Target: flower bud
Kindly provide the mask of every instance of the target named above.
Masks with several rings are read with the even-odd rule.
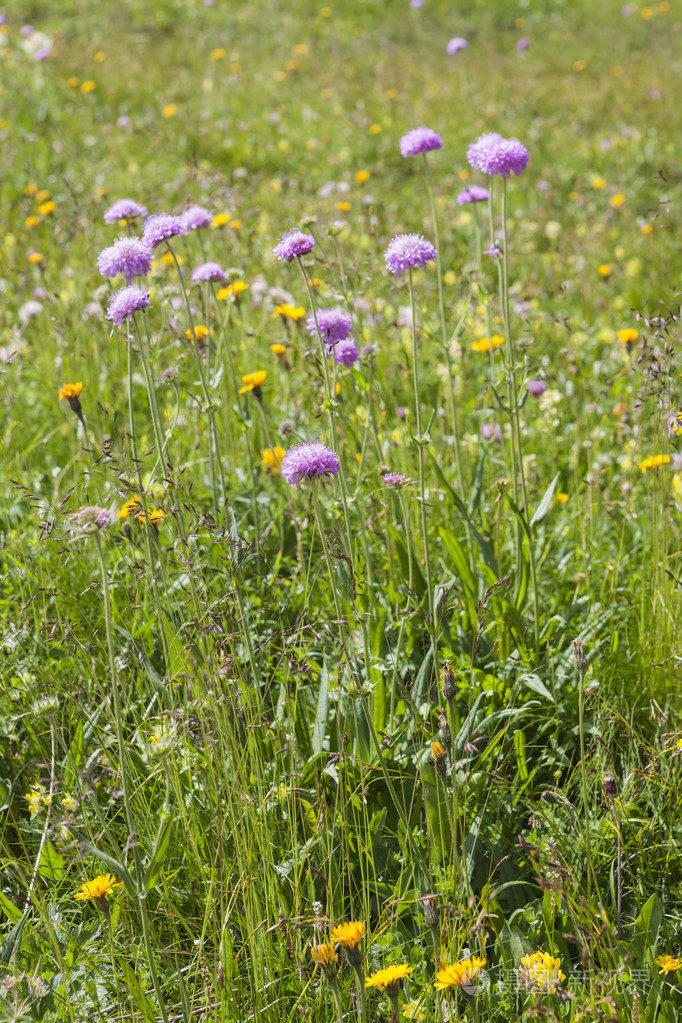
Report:
[[[454,698],[457,691],[456,682],[456,678],[451,668],[449,661],[446,661],[441,670],[441,679],[443,694],[448,701]]]
[[[572,643],[574,658],[576,668],[582,679],[587,671],[588,664],[584,648],[581,639],[577,638],[572,641]]]

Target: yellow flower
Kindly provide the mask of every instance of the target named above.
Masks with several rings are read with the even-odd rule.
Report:
[[[482,338],[477,340],[472,343],[472,349],[477,352],[488,352],[492,349],[494,350],[500,347],[504,342],[504,338],[499,335],[492,335],[491,338]]]
[[[161,509],[153,509],[148,512],[146,521],[148,521],[150,525],[157,526],[167,517],[165,512]],[[144,512],[140,511],[135,517],[136,521],[143,527],[145,526],[145,519]]]
[[[524,956],[521,961],[521,967],[516,972],[523,985],[534,993],[543,993],[554,994],[566,978],[565,974],[561,970],[561,961],[547,953],[537,952]]]
[[[370,176],[370,172],[364,169],[356,172],[354,176],[356,183],[360,184],[364,184],[369,180]]]
[[[403,978],[410,974],[413,968],[407,964],[397,964],[380,970],[366,978],[365,983],[365,988],[375,987],[384,992],[391,998],[397,996]]]
[[[402,1013],[403,1018],[409,1021],[418,1021],[418,1023],[426,1018],[424,1013],[421,1008],[419,1002],[412,1000],[403,1006]]]
[[[226,50],[223,48],[216,48],[211,51],[211,58],[214,60],[220,60],[225,58],[226,54]]]
[[[335,974],[338,961],[338,956],[332,944],[320,944],[311,948],[311,956],[316,965],[321,966],[328,977]]]
[[[39,265],[44,262],[44,257],[41,253],[37,252],[33,252],[29,254],[29,262],[34,265]]]
[[[613,410],[614,415],[620,418],[627,412],[628,406],[626,402],[618,401]]]
[[[136,517],[142,510],[141,502],[139,497],[135,496],[124,503],[117,513],[117,518],[126,518],[130,516]]]
[[[572,66],[574,71],[579,72],[584,70],[587,66],[587,62],[583,59],[579,59],[574,62]]]
[[[95,62],[99,63],[103,63],[106,58],[106,54],[103,50],[99,50],[94,54],[94,58]]]
[[[661,967],[659,975],[664,973],[666,974],[677,971],[678,969],[682,968],[682,959],[674,958],[668,955],[659,955],[654,962]]]
[[[243,394],[254,390],[258,392],[266,377],[266,371],[256,371],[242,376],[243,385],[239,390],[239,394]]]
[[[617,208],[621,206],[626,200],[626,196],[621,193],[617,193],[611,198],[610,202],[612,207]]]
[[[38,208],[38,212],[43,216],[47,215],[51,213],[55,210],[55,203],[52,201],[48,201],[41,204]]]
[[[592,188],[599,190],[603,189],[606,185],[606,181],[600,177],[598,177],[592,180]]]
[[[431,743],[431,758],[437,766],[444,762],[446,755],[446,750],[439,741],[435,741]]]
[[[80,402],[80,396],[84,389],[82,382],[78,382],[73,384],[65,384],[60,388],[58,396],[58,401],[67,400],[72,408],[76,413],[80,413],[81,409]]]
[[[242,225],[241,220],[235,219],[230,221],[228,225],[229,229],[234,230],[239,230]]]
[[[344,201],[340,201],[336,203],[336,209],[341,212],[348,212],[351,208],[351,203]]]
[[[369,133],[373,135],[378,135],[382,130],[382,125],[377,123],[373,123],[369,129]]]
[[[285,70],[290,71],[296,70],[298,67],[298,62],[299,61],[292,59],[285,62],[284,66]]]
[[[76,802],[73,797],[67,794],[61,799],[61,804],[65,811],[70,812],[76,808]]]
[[[299,56],[303,56],[309,52],[309,48],[307,44],[303,43],[295,44],[291,52]]]
[[[286,354],[286,347],[283,345],[278,343],[274,343],[270,345],[270,349],[274,354],[278,355],[282,355]]]
[[[31,819],[37,815],[40,812],[44,798],[44,793],[41,786],[29,793],[29,795],[25,797],[29,805]]]
[[[188,339],[192,340],[193,336],[198,340],[204,340],[208,336],[209,330],[207,326],[202,324],[197,324],[194,329],[194,335],[190,327],[185,332]]]
[[[620,340],[623,344],[630,344],[637,340],[639,334],[637,330],[633,328],[626,328],[617,331],[617,334]]]
[[[79,90],[83,93],[88,93],[96,89],[96,84],[93,80],[89,80],[82,83]]]
[[[80,890],[74,896],[76,900],[87,900],[94,899],[101,908],[106,904],[106,896],[110,893],[117,887],[122,888],[122,884],[116,881],[116,876],[108,874],[96,876],[92,881],[87,881],[82,885]]]
[[[67,84],[70,88],[74,88],[78,87],[79,83],[79,78],[72,76],[67,79]]]
[[[611,266],[608,264],[601,264],[598,268],[598,272],[599,276],[605,278],[611,275]]]
[[[640,17],[645,20],[650,20],[652,17],[654,12],[652,8],[648,6],[644,6],[641,10]]]
[[[357,947],[365,934],[366,926],[365,922],[357,921],[351,921],[336,926],[332,929],[331,936],[333,942],[342,945],[344,948],[353,950]]]
[[[47,189],[42,189],[35,194],[35,202],[41,203],[50,198],[50,193]]]
[[[231,74],[239,74],[241,71],[241,65],[238,63],[234,63],[229,66],[229,70]]]
[[[211,228],[222,226],[229,223],[230,217],[226,214],[215,214],[212,221],[210,225]]]
[[[671,460],[670,456],[666,454],[658,454],[656,455],[650,456],[640,462],[639,467],[642,473],[646,473],[650,468],[657,468],[663,465],[669,464]]]
[[[268,449],[261,449],[262,463],[262,467],[265,473],[269,475],[275,475],[280,473],[282,460],[285,454],[285,450],[280,446],[275,446],[274,448]]]
[[[305,314],[305,309],[302,307],[296,307],[288,303],[283,303],[275,307],[273,317],[274,318],[279,315],[286,319],[290,319],[295,322],[303,318]]]
[[[238,280],[217,291],[217,297],[220,301],[231,296],[235,298],[250,287],[243,280]]]
[[[329,7],[324,6],[326,7],[321,8],[320,13],[321,17],[325,18],[329,18],[330,17],[332,13],[332,9]]]
[[[184,263],[184,258],[177,254],[172,254],[168,252],[161,257],[161,261],[162,265],[167,265],[174,266],[176,261],[181,267]]]
[[[436,973],[435,988],[440,991],[454,987],[471,986],[472,982],[481,968],[486,965],[486,960],[475,956],[447,966]]]
[[[167,119],[173,117],[177,112],[177,104],[168,104],[164,106],[161,112],[163,117]]]
[[[569,498],[568,494],[561,492],[555,495],[556,501],[562,504],[566,504],[568,502]]]
[[[643,235],[650,235],[653,231],[653,224],[645,224],[639,229]]]

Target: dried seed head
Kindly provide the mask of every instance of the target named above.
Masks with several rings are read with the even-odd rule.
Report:
[[[439,927],[440,921],[438,906],[438,897],[435,895],[427,895],[421,898],[422,907],[424,912],[425,922],[428,928],[433,930]]]
[[[442,708],[438,713],[440,740],[444,747],[449,751],[452,745],[452,736],[448,720],[446,711]]]
[[[449,661],[446,661],[441,670],[441,679],[443,694],[446,700],[451,700],[456,694],[456,678],[451,668]]]
[[[572,643],[574,658],[576,668],[582,679],[587,671],[588,664],[584,648],[581,639],[577,638],[572,641]]]

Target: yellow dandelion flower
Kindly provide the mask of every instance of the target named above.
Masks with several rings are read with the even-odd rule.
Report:
[[[231,297],[237,298],[241,293],[249,288],[249,285],[243,281],[237,280],[228,285],[217,292],[217,298],[221,300]]]
[[[35,215],[31,215],[25,219],[25,225],[30,228],[36,226],[39,222],[39,217]]]
[[[600,277],[605,278],[609,277],[612,271],[610,264],[601,264],[598,268],[598,273]]]
[[[611,197],[610,203],[613,208],[617,208],[624,204],[626,200],[626,196],[621,193],[617,193]]]
[[[67,79],[67,85],[71,88],[77,88],[80,83],[80,81],[76,76],[72,76]]]
[[[210,225],[211,228],[215,228],[229,223],[230,219],[229,215],[223,214],[215,214],[212,221]]]
[[[153,526],[157,526],[167,517],[165,512],[161,509],[150,509],[145,519],[144,512],[140,511],[135,517],[136,520],[143,528],[147,522]]]
[[[563,492],[555,494],[555,500],[561,504],[566,504],[569,499],[569,495]]]
[[[190,341],[194,337],[198,340],[204,340],[209,334],[209,330],[207,326],[202,324],[197,324],[194,329],[194,334],[191,328],[188,328],[185,332],[186,336]]]
[[[579,59],[574,62],[572,66],[574,71],[580,72],[586,69],[587,65],[587,61],[583,59]]]
[[[523,986],[535,993],[542,993],[555,994],[566,976],[561,970],[561,961],[547,953],[537,952],[524,956],[521,960],[521,966],[516,972]]]
[[[228,226],[230,230],[234,230],[236,231],[240,229],[242,225],[242,221],[238,219],[234,219],[229,222]]]
[[[272,449],[261,449],[262,460],[261,464],[264,471],[267,475],[276,475],[280,473],[281,469],[281,464],[285,454],[285,450],[280,446],[276,446]]]
[[[31,182],[26,184],[24,188],[24,193],[28,196],[33,196],[38,192],[38,187],[35,183]]]
[[[285,303],[275,306],[273,317],[274,318],[279,315],[286,319],[290,319],[295,322],[303,318],[305,314],[305,309],[302,307],[296,307],[288,303]]]
[[[435,741],[431,743],[431,758],[437,766],[444,761],[446,756],[446,751],[441,742]]]
[[[94,899],[101,908],[106,904],[106,896],[114,891],[114,889],[123,887],[121,883],[117,881],[115,875],[108,874],[96,876],[92,881],[86,881],[81,888],[73,897],[77,900],[87,900]]]
[[[666,975],[672,972],[675,972],[681,968],[682,968],[682,959],[675,958],[668,955],[659,955],[654,962],[661,967],[658,975],[665,973]]]
[[[486,960],[474,955],[460,962],[448,965],[436,973],[435,988],[440,991],[453,988],[470,986],[481,968],[486,965]]]
[[[641,10],[640,17],[645,20],[650,20],[653,16],[654,12],[652,8],[648,6],[644,6]]]
[[[653,224],[645,224],[639,229],[643,235],[650,235],[653,231]]]
[[[102,50],[98,50],[94,55],[94,61],[98,63],[103,63],[106,59],[106,53]]]
[[[58,396],[58,401],[67,400],[74,411],[79,412],[81,407],[80,404],[80,396],[84,389],[83,382],[78,382],[73,384],[66,383],[60,388]]]
[[[623,344],[630,344],[637,340],[639,333],[635,328],[625,328],[617,331],[617,336]]]
[[[239,394],[243,394],[252,391],[256,391],[257,395],[260,393],[260,389],[266,377],[266,371],[255,371],[244,375],[242,377],[243,386],[239,389]]]
[[[172,117],[176,115],[177,111],[177,105],[171,103],[163,107],[161,112],[163,117],[167,119]]]
[[[274,343],[270,345],[270,349],[274,354],[279,355],[286,355],[286,347],[279,343]]]
[[[309,52],[309,48],[307,44],[303,43],[300,43],[293,46],[292,51],[295,55],[302,56]]]
[[[657,4],[656,10],[659,15],[664,15],[668,13],[671,8],[671,4],[666,0],[662,0],[664,1]]]
[[[184,263],[184,258],[177,254],[174,255],[170,253],[166,252],[161,258],[161,263],[164,265],[174,266],[176,261],[181,267]]]
[[[365,979],[365,988],[375,987],[382,991],[385,991],[389,998],[393,998],[397,995],[402,984],[403,979],[412,972],[412,966],[403,963],[387,967],[378,971]]]
[[[286,71],[292,71],[298,69],[298,60],[292,59],[285,62],[284,67]]]
[[[226,50],[223,48],[216,48],[212,50],[210,55],[213,60],[220,60],[225,58],[226,54]]]
[[[499,335],[493,335],[489,338],[482,338],[477,340],[472,343],[472,349],[477,352],[488,352],[492,349],[495,350],[501,346],[504,342],[504,338]]]
[[[336,203],[336,209],[341,212],[348,212],[351,208],[351,203],[344,201],[340,201]]]
[[[320,944],[311,948],[311,956],[315,964],[321,966],[327,977],[334,976],[338,963],[338,956],[332,944]]]
[[[341,945],[346,949],[354,950],[359,944],[364,936],[366,930],[366,926],[365,922],[359,921],[350,921],[336,926],[332,929],[331,936],[333,942]]]
[[[50,198],[50,193],[47,189],[43,189],[35,193],[35,201],[39,203],[43,203]]]
[[[649,469],[658,467],[669,464],[671,460],[670,456],[666,454],[655,454],[657,455],[650,456],[639,462],[639,467],[642,473],[646,473]]]
[[[33,252],[28,255],[29,262],[33,265],[41,265],[44,261],[44,256],[39,252]]]
[[[415,1000],[411,1000],[403,1006],[402,1012],[402,1016],[405,1020],[412,1021],[417,1021],[417,1023],[421,1023],[426,1017],[419,1003]]]
[[[81,84],[80,89],[81,93],[90,93],[96,89],[96,83],[91,80],[87,80]]]
[[[136,517],[142,510],[142,505],[139,497],[135,496],[124,503],[117,513],[117,518],[126,518],[130,516]]]
[[[598,190],[605,188],[607,183],[604,178],[597,177],[592,180],[592,188]]]
[[[360,184],[364,184],[369,180],[370,176],[370,172],[364,169],[356,172],[354,176],[356,183]]]
[[[38,213],[44,216],[52,213],[55,209],[55,205],[54,201],[48,201],[41,204],[38,208]]]
[[[373,135],[377,135],[382,132],[382,125],[378,123],[373,123],[369,128],[369,133]]]

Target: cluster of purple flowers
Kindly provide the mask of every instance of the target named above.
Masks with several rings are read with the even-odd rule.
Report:
[[[442,140],[441,136],[431,129],[424,126],[420,126],[407,132],[400,140],[400,149],[402,154],[405,158],[413,156],[433,150],[442,148]]]
[[[137,286],[127,286],[116,292],[110,299],[106,315],[115,325],[119,325],[135,312],[150,306],[149,292]]]
[[[103,218],[105,223],[111,224],[121,220],[133,219],[140,216],[144,216],[148,211],[146,207],[129,198],[123,198],[114,202],[105,212]]]
[[[160,213],[149,216],[144,224],[143,233],[143,240],[154,249],[161,242],[172,237],[187,234],[187,229],[183,224],[181,217],[165,213]]]
[[[468,43],[463,37],[454,37],[449,40],[446,47],[446,51],[449,56],[452,56],[468,47]]]
[[[315,321],[315,316],[309,315],[306,321],[306,328],[313,337],[319,334],[326,345],[332,345],[349,338],[353,331],[352,321],[349,315],[337,308],[319,309],[316,314],[317,327]]]
[[[527,149],[521,142],[515,139],[506,139],[497,132],[489,132],[484,134],[468,147],[467,156],[469,164],[476,169],[487,175],[498,175],[507,179],[512,173],[519,176],[527,167],[529,156]]]
[[[151,269],[152,252],[151,247],[142,239],[131,237],[123,237],[116,240],[112,246],[106,248],[99,253],[97,261],[99,270],[103,277],[111,278],[123,274],[129,286],[133,277],[145,276]]]
[[[394,237],[389,244],[385,252],[385,263],[388,271],[400,277],[407,269],[425,267],[431,261],[436,260],[437,252],[433,245],[418,234],[401,234]]]
[[[394,489],[400,489],[407,483],[408,479],[407,475],[391,472],[383,474],[383,481],[385,485]]]
[[[490,192],[484,187],[476,184],[472,184],[459,192],[456,198],[457,203],[463,205],[475,202],[488,201]]]
[[[297,487],[303,480],[308,479],[337,477],[340,467],[340,459],[338,454],[320,442],[304,442],[288,450],[281,461],[281,475],[290,484]]]
[[[313,248],[315,244],[315,239],[311,236],[297,229],[293,229],[284,233],[278,243],[274,246],[273,251],[276,258],[281,261],[286,259],[289,263],[295,258],[308,254]]]
[[[211,223],[213,219],[213,215],[206,209],[198,205],[192,205],[181,214],[179,218],[186,233],[208,227]]]
[[[227,274],[221,266],[216,262],[209,261],[199,265],[192,270],[191,275],[192,282],[198,282],[223,281],[227,279]]]

